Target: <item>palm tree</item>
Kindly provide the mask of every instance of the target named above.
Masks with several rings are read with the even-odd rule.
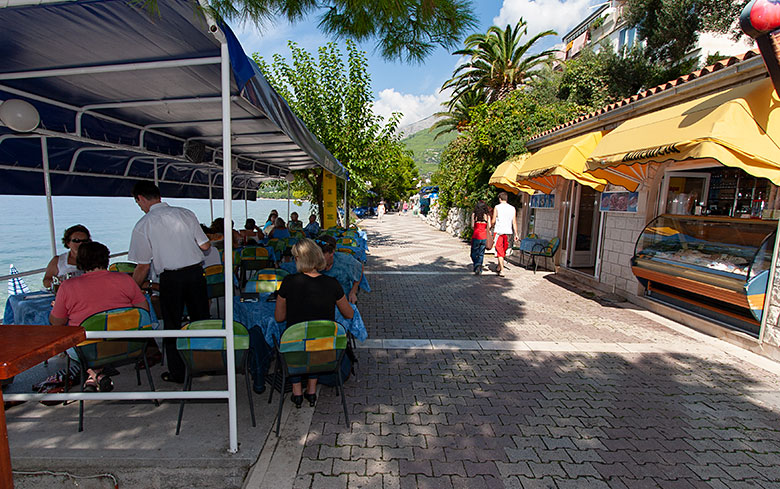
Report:
[[[436,113],[434,115],[441,118],[430,128],[429,132],[440,131],[435,134],[434,139],[435,140],[444,134],[456,130],[461,131],[470,125],[471,121],[471,109],[486,101],[485,91],[467,91],[456,101],[454,105],[447,103],[441,104],[450,110]]]
[[[556,34],[556,31],[548,30],[535,35],[526,42],[521,44],[521,38],[527,34],[527,23],[521,18],[514,28],[508,24],[505,31],[495,26],[489,27],[487,34],[473,34],[465,39],[465,48],[452,54],[469,56],[471,60],[455,69],[452,78],[443,85],[442,90],[450,88],[455,89],[449,107],[454,106],[460,98],[473,91],[484,91],[488,103],[504,98],[512,91],[526,85],[538,75],[538,68],[551,63],[554,50],[546,50],[538,54],[531,55],[527,54],[541,38]]]
[[[360,42],[375,39],[377,49],[385,59],[403,59],[408,62],[422,62],[438,45],[447,48],[454,47],[463,33],[477,25],[470,0],[401,0],[318,0],[209,0],[208,10],[218,18],[254,22],[262,32],[264,22],[275,20],[276,16],[280,16],[292,22],[300,21],[311,15],[319,15],[319,28],[325,33],[340,39],[350,38]],[[148,11],[159,15],[158,0],[131,0],[145,6]],[[195,5],[200,8],[199,0],[192,0]]]

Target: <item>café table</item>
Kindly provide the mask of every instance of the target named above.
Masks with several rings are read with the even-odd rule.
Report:
[[[10,378],[42,362],[55,355],[75,346],[86,339],[85,331],[82,327],[39,325],[7,325],[0,325],[0,380]],[[13,481],[2,391],[0,389],[0,489],[13,489]]]
[[[52,293],[45,291],[39,291],[26,294],[18,294],[9,296],[6,303],[3,320],[3,324],[34,325],[49,325],[49,315],[52,309],[52,302],[55,297]],[[151,318],[153,322],[157,322],[157,317],[151,303],[150,296],[146,294],[147,303],[149,306]]]
[[[266,343],[271,346],[277,345],[286,326],[286,322],[275,322],[274,315],[276,302],[268,300],[272,293],[263,293],[255,300],[243,300],[239,297],[234,297],[234,318],[249,329],[257,327],[261,328]],[[365,325],[355,304],[350,304],[354,312],[353,319],[346,319],[336,307],[335,321],[341,324],[359,341],[364,341],[368,336]]]

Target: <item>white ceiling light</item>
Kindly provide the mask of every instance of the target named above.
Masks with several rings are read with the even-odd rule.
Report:
[[[0,120],[4,125],[13,130],[19,132],[30,132],[37,128],[40,122],[40,117],[36,108],[31,104],[25,101],[17,99],[12,99],[4,101],[0,105]]]

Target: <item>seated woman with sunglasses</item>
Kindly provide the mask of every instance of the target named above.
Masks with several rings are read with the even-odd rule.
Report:
[[[54,257],[47,266],[43,280],[43,284],[45,288],[51,288],[53,277],[77,276],[83,273],[76,267],[76,260],[79,247],[81,243],[90,242],[91,238],[88,229],[84,226],[80,224],[66,228],[62,241],[68,251],[60,255]]]
[[[298,273],[286,276],[278,292],[275,308],[275,320],[279,322],[286,321],[289,326],[305,321],[322,320],[334,321],[336,306],[345,318],[352,319],[354,312],[337,280],[319,273],[326,265],[325,259],[319,246],[311,239],[303,238],[292,247],[292,252]],[[311,375],[307,380],[306,394],[302,390],[301,377],[290,377],[293,392],[291,399],[297,409],[301,407],[304,396],[312,407],[316,401],[316,390],[317,378]]]

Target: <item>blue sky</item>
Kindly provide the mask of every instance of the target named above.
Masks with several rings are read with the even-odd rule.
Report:
[[[447,100],[446,94],[439,93],[439,88],[451,75],[459,61],[458,57],[452,55],[446,50],[439,48],[421,64],[406,64],[400,61],[390,62],[384,60],[374,52],[374,44],[369,42],[360,46],[367,53],[375,98],[374,112],[386,117],[395,111],[404,113],[401,125],[418,121],[440,110],[440,103]],[[550,36],[545,43],[540,44],[540,49],[546,49],[560,43],[560,37],[592,12],[590,6],[602,4],[605,0],[475,0],[472,4],[479,23],[478,32],[485,32],[492,24],[504,27],[509,23],[514,25],[521,16],[527,21],[530,35],[549,29],[557,30],[559,37]],[[289,56],[287,40],[294,40],[302,47],[312,52],[330,40],[317,29],[318,19],[315,15],[293,25],[283,20],[259,27],[253,25],[233,26],[247,54],[257,52],[269,60],[275,52]]]

